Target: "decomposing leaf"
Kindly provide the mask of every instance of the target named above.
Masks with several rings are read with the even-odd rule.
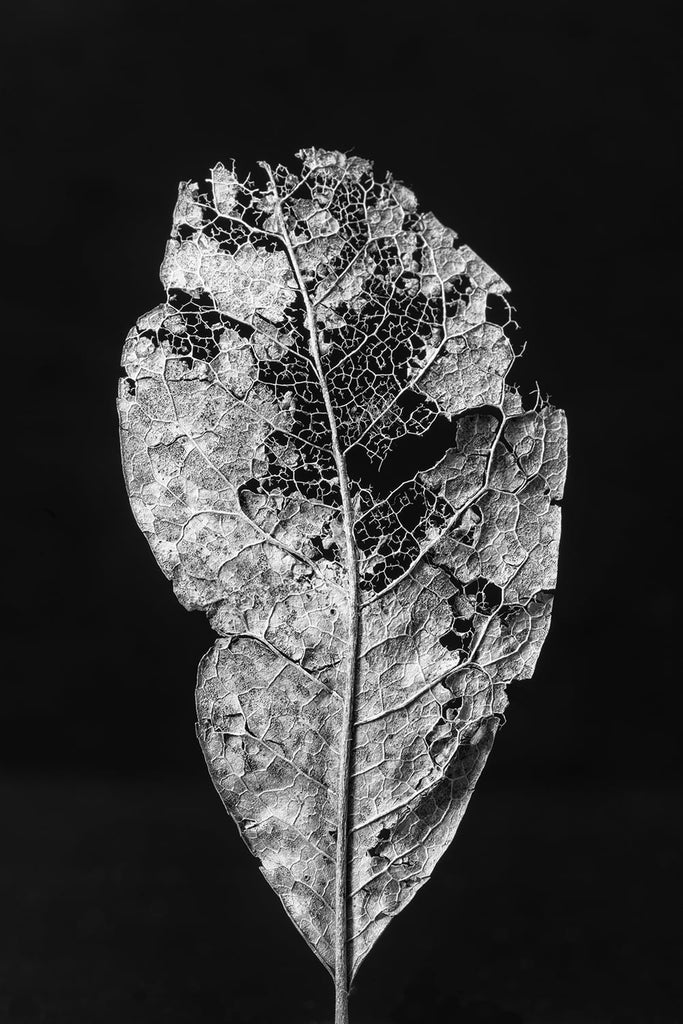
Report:
[[[219,638],[200,663],[197,686],[198,733],[215,787],[298,929],[337,981],[337,1022],[346,1021],[347,990],[354,973],[388,923],[415,896],[452,839],[502,720],[508,683],[531,675],[549,624],[555,581],[566,451],[565,415],[539,400],[528,411],[507,378],[515,357],[509,336],[511,313],[502,279],[430,213],[419,212],[414,194],[391,177],[376,181],[368,160],[309,148],[296,172],[262,165],[255,181],[218,163],[204,186],[182,183],[161,273],[167,301],[141,318],[126,340],[119,403],[124,470],[134,515],[183,606],[206,611]]]

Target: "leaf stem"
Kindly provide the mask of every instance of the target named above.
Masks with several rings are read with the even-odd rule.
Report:
[[[320,354],[319,335],[314,308],[307,290],[285,222],[275,181],[270,166],[263,163],[272,187],[282,233],[282,238],[305,305],[311,355],[314,362],[329,422],[333,455],[338,475],[344,522],[349,609],[348,630],[348,672],[343,694],[343,706],[339,756],[340,760],[337,796],[337,831],[335,865],[334,975],[335,989],[335,1024],[350,1024],[348,1007],[350,976],[348,957],[348,856],[350,781],[353,746],[353,722],[358,652],[360,639],[359,620],[359,596],[357,556],[353,532],[354,516],[345,457],[339,441],[335,415]]]

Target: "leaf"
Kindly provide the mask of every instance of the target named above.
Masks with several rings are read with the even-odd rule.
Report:
[[[391,177],[377,181],[367,160],[311,148],[300,153],[300,171],[263,166],[257,183],[218,163],[204,187],[182,183],[161,273],[168,300],[140,319],[126,340],[119,402],[123,462],[133,513],[184,608],[205,610],[219,638],[200,663],[197,686],[198,734],[215,786],[266,877],[307,942],[337,979],[339,1021],[349,982],[387,924],[415,896],[452,840],[503,717],[508,683],[531,676],[549,624],[555,581],[566,451],[565,415],[539,400],[528,411],[507,379],[515,358],[509,336],[513,323],[503,280],[431,214],[419,212],[414,194]]]

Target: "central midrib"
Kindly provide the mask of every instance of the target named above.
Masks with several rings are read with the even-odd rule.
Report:
[[[339,748],[339,775],[337,793],[337,827],[335,869],[334,973],[335,985],[335,1024],[348,1024],[349,955],[348,950],[348,859],[350,776],[353,745],[353,721],[359,636],[359,599],[357,556],[353,533],[354,520],[346,462],[339,441],[336,420],[320,355],[319,337],[314,308],[307,290],[285,222],[275,181],[270,166],[264,163],[273,190],[283,241],[305,305],[310,349],[321,389],[330,428],[333,456],[337,471],[343,512],[348,586],[348,668],[343,697],[343,709]]]

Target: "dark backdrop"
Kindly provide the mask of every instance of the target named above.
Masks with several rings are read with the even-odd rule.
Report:
[[[7,526],[2,550],[10,572],[1,600],[11,656],[0,704],[2,785],[8,836],[1,849],[5,903],[0,1020],[76,1024],[327,1021],[331,990],[325,974],[291,927],[212,791],[194,735],[193,683],[197,661],[213,640],[204,618],[181,610],[131,517],[119,465],[115,395],[121,345],[131,323],[163,298],[158,273],[179,179],[202,180],[213,162],[235,157],[243,171],[259,159],[286,162],[301,145],[352,150],[391,170],[509,282],[528,348],[520,371],[568,411],[570,463],[554,624],[532,681],[512,686],[508,717],[458,836],[427,887],[391,927],[360,974],[353,1003],[353,1024],[476,1024],[675,1024],[680,1016],[680,776],[676,756],[680,702],[673,649],[677,639],[674,502],[679,424],[680,273],[680,37],[674,32],[674,2],[629,6],[575,2],[313,5],[25,2],[13,14],[6,60],[5,253],[3,404]]]

